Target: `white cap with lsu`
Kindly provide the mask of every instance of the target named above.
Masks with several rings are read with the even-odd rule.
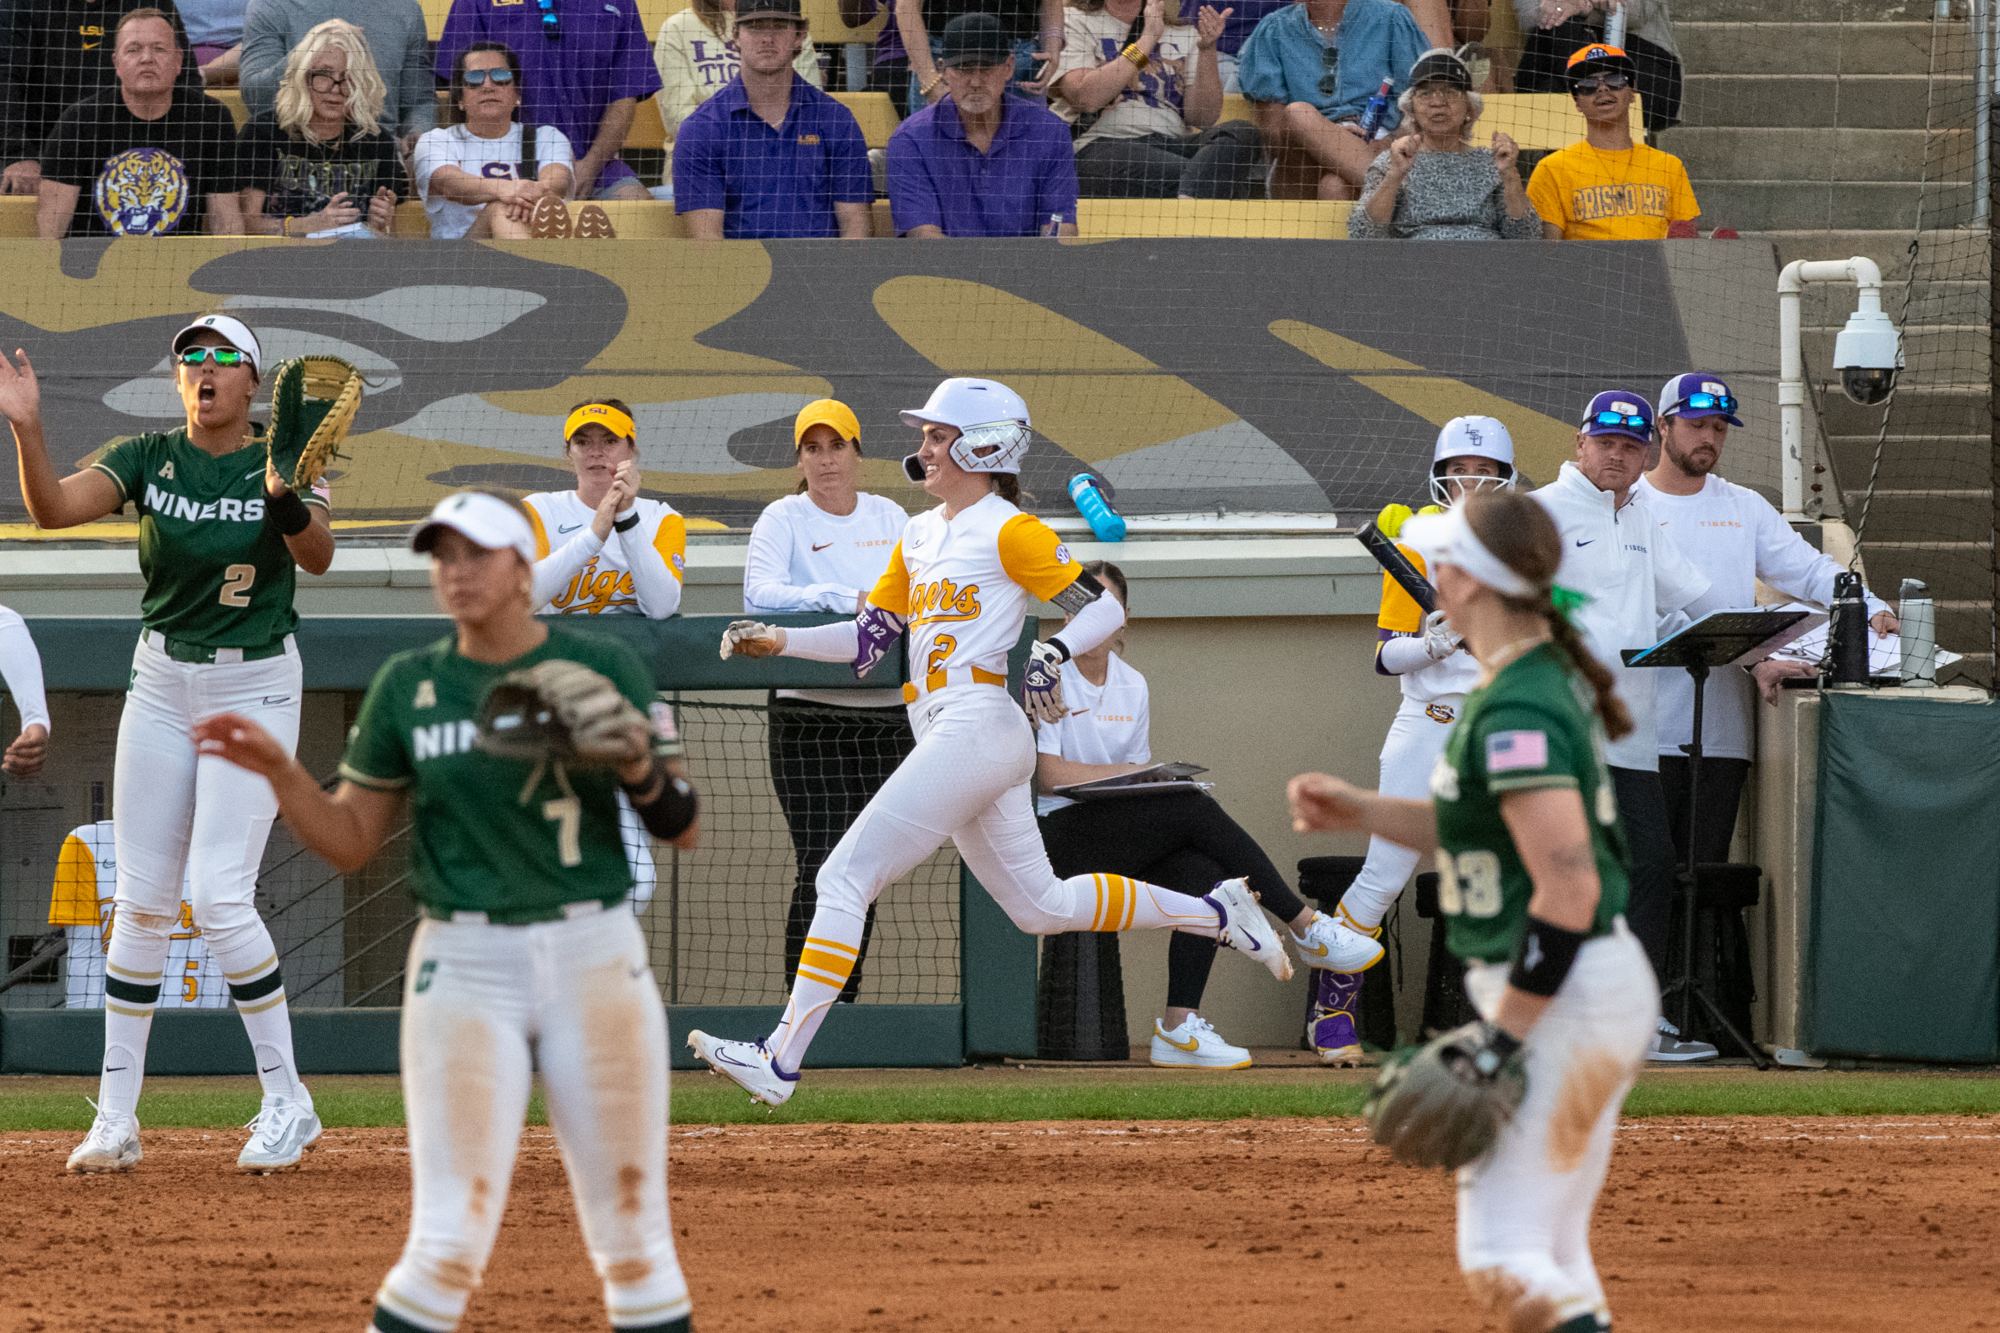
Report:
[[[177,357],[196,335],[205,332],[213,332],[223,337],[229,345],[246,354],[252,363],[253,372],[261,378],[263,367],[260,345],[254,334],[242,321],[227,315],[207,315],[199,318],[176,333],[171,345],[172,353]]]
[[[412,550],[421,553],[429,552],[435,544],[439,530],[446,528],[456,531],[477,545],[490,550],[514,549],[531,569],[537,561],[536,544],[529,521],[512,505],[496,496],[476,491],[460,491],[444,498],[434,508],[430,516],[412,530],[409,543]]]

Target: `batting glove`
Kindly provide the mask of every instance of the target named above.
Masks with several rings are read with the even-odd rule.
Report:
[[[1061,722],[1067,715],[1067,708],[1062,694],[1060,669],[1065,656],[1060,647],[1047,642],[1036,642],[1031,646],[1024,674],[1024,707],[1030,718],[1038,724]]]
[[[1451,631],[1447,622],[1446,613],[1440,610],[1430,613],[1424,621],[1423,642],[1425,654],[1433,661],[1441,661],[1460,649],[1463,641],[1461,636]]]
[[[730,623],[722,635],[719,656],[725,661],[738,652],[749,658],[760,658],[775,655],[779,649],[777,630],[773,627],[751,620],[739,620]]]

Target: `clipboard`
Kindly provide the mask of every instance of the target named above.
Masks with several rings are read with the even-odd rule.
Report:
[[[1185,762],[1171,762],[1152,765],[1137,772],[1052,788],[1048,794],[1079,801],[1146,797],[1209,790],[1214,784],[1192,780],[1208,771],[1205,767]]]

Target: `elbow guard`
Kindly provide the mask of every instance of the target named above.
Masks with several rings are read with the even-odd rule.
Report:
[[[623,788],[636,813],[650,834],[664,841],[670,841],[684,833],[695,820],[700,805],[692,785],[667,770],[664,762],[656,758],[652,772],[644,783]],[[641,800],[650,789],[653,794],[650,800]]]

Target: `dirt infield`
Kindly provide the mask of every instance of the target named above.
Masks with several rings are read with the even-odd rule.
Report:
[[[1351,1120],[677,1128],[672,1144],[673,1210],[701,1330],[969,1330],[1354,1329],[1407,1333],[1495,1328],[1465,1294],[1452,1259],[1452,1198],[1446,1179],[1387,1164]],[[2000,1194],[2000,1124],[1990,1119],[1800,1120],[1630,1120],[1623,1129],[1595,1239],[1622,1333],[1698,1330],[1950,1330],[2000,1327],[1993,1199]],[[61,1172],[78,1133],[0,1134],[0,1331],[154,1333],[164,1330],[361,1330],[376,1283],[397,1255],[408,1213],[401,1130],[332,1130],[299,1174],[250,1179],[232,1171],[241,1133],[148,1130],[144,1165],[130,1176],[79,1178]],[[551,1137],[530,1130],[497,1253],[463,1328],[491,1333],[606,1327]]]

